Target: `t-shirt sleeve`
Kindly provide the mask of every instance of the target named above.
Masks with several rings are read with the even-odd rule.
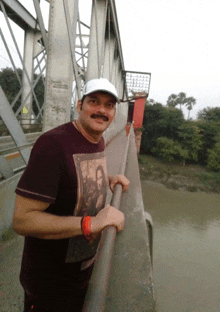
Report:
[[[59,183],[61,175],[61,165],[62,161],[61,154],[61,149],[59,143],[56,139],[47,134],[41,136],[36,142],[31,152],[30,158],[27,167],[22,176],[19,182],[15,191],[19,195],[53,204],[55,202],[59,186]]]

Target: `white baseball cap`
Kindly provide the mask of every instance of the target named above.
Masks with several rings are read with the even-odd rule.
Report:
[[[85,96],[94,92],[99,91],[103,91],[108,93],[112,95],[117,99],[115,100],[119,103],[120,102],[117,91],[114,85],[111,83],[105,78],[101,78],[97,79],[93,79],[88,81],[85,85],[83,91],[83,96]]]

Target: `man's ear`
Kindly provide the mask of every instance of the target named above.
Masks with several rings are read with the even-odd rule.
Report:
[[[80,100],[78,100],[77,105],[77,112],[80,113],[78,112],[82,110],[82,101]]]

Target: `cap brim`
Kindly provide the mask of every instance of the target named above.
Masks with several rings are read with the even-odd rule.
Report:
[[[98,90],[94,90],[90,92],[84,94],[84,96],[97,92],[99,92],[99,91],[107,93],[111,95],[115,98],[117,103],[118,103],[119,105],[120,101],[118,97],[116,97],[116,95],[108,90],[102,89],[96,89]]]

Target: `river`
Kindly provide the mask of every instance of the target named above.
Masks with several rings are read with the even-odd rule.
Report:
[[[200,192],[193,193],[184,191],[171,190],[159,184],[142,180],[142,189],[145,208],[151,215],[154,223],[153,268],[155,284],[155,294],[158,312],[220,312],[220,195]]]

